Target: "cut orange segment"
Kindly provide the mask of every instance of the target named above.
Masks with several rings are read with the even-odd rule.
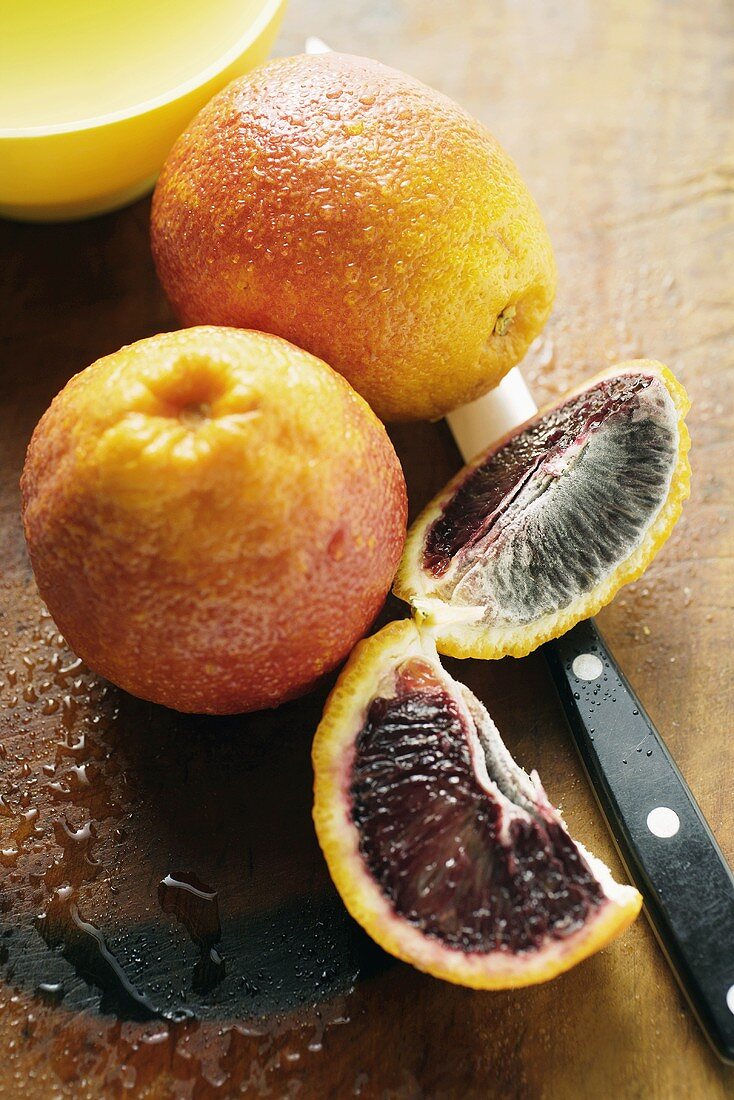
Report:
[[[570,837],[559,812],[550,805],[536,773],[528,775],[513,761],[484,705],[442,669],[431,634],[408,621],[393,623],[355,648],[329,699],[313,747],[316,831],[333,879],[349,912],[386,951],[437,977],[476,988],[494,989],[518,987],[551,979],[604,946],[638,915],[642,899],[634,887],[616,884],[608,868]]]
[[[461,471],[426,508],[410,530],[394,591],[433,632],[439,652],[458,657],[498,658],[508,654],[519,657],[601,610],[623,585],[639,577],[671,533],[689,491],[689,435],[683,419],[691,405],[683,388],[667,368],[652,360],[634,360],[607,369],[488,448]]]

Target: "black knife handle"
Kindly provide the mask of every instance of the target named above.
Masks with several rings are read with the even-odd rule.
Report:
[[[703,1030],[717,1054],[726,1061],[734,1061],[734,876],[686,783],[645,710],[615,662],[593,622],[587,620],[543,648],[580,756],[627,870],[643,896],[648,918]]]

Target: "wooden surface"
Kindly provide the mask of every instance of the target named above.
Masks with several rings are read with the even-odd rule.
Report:
[[[17,483],[26,442],[39,415],[68,377],[100,355],[175,324],[152,271],[147,235],[148,201],[117,214],[78,225],[47,227],[0,224],[0,475],[2,600],[0,630],[0,1096],[98,1096],[521,1097],[716,1098],[733,1095],[734,1077],[706,1048],[643,919],[619,942],[551,984],[517,992],[481,994],[439,983],[381,955],[351,926],[332,890],[310,826],[309,745],[324,693],[266,715],[220,721],[185,719],[121,696],[77,667],[38,605],[20,534]],[[600,618],[601,626],[687,777],[728,857],[734,856],[732,712],[732,414],[734,222],[734,10],[728,0],[540,3],[418,0],[294,0],[276,49],[295,53],[308,32],[406,69],[458,99],[487,123],[516,158],[546,217],[559,262],[559,292],[552,321],[525,363],[528,380],[542,400],[617,359],[645,354],[666,360],[682,378],[693,400],[693,496],[674,535],[645,578],[622,593]],[[487,704],[521,764],[537,768],[574,833],[622,873],[570,743],[541,658],[533,655],[521,662],[450,664]],[[406,470],[413,514],[453,472],[459,460],[444,424],[402,427],[392,433]],[[158,884],[169,874],[195,875],[218,896],[218,912],[172,911]],[[197,1018],[172,1024],[133,1004],[95,947],[90,927],[98,928],[135,995],[153,1005],[194,1004]],[[217,934],[227,976],[204,993],[197,963]],[[49,902],[64,882],[74,886],[79,918],[65,948],[59,946],[71,912]]]

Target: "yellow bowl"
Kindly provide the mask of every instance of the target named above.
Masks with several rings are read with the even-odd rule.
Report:
[[[0,37],[0,216],[41,222],[82,218],[127,204],[150,189],[175,138],[200,108],[227,82],[263,61],[271,50],[286,0],[15,0],[4,7]]]

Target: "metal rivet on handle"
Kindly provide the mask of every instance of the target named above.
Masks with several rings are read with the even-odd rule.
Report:
[[[581,653],[573,660],[572,667],[572,671],[577,678],[586,681],[592,681],[598,678],[603,672],[603,665],[601,660],[593,654],[589,653]]]
[[[680,820],[677,814],[673,809],[663,806],[658,806],[649,812],[646,820],[647,826],[651,833],[660,838],[670,838],[678,833],[680,826]]]
[[[728,990],[726,996],[726,1000],[727,1006],[732,1014],[734,1014],[734,984]]]

